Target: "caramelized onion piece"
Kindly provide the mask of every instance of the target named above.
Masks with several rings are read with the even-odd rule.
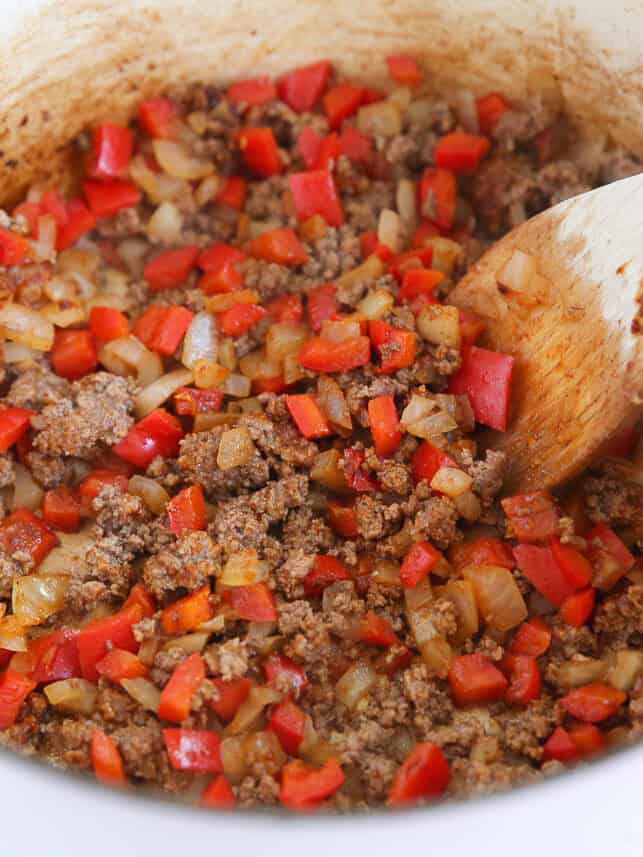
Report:
[[[518,625],[527,618],[528,612],[523,597],[513,576],[508,569],[497,566],[468,566],[462,570],[463,577],[471,583],[474,589],[479,610],[484,622],[493,629],[502,632],[510,630]]]

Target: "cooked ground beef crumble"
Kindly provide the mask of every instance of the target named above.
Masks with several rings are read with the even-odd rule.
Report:
[[[608,456],[555,499],[545,492],[503,498],[504,454],[477,448],[475,422],[505,430],[512,359],[473,345],[485,333],[479,320],[448,305],[450,288],[493,240],[531,215],[569,196],[641,170],[638,161],[617,146],[585,148],[568,121],[541,100],[511,106],[500,95],[428,94],[411,59],[390,61],[394,87],[384,94],[336,81],[326,62],[297,71],[278,84],[263,79],[146,100],[130,129],[105,123],[76,141],[86,174],[81,196],[66,200],[49,187],[33,187],[24,203],[0,220],[0,315],[5,336],[0,436],[0,661],[0,742],[59,766],[88,769],[104,782],[148,785],[210,807],[273,805],[342,811],[487,792],[538,779],[599,751],[639,738],[643,729],[643,450],[636,430],[616,439]],[[483,392],[475,366],[501,366],[504,382]]]

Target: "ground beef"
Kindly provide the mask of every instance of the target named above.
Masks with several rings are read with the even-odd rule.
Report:
[[[178,590],[186,590],[190,592],[200,587],[220,571],[220,548],[205,532],[195,531],[182,536],[173,544],[148,559],[144,564],[142,578],[146,586],[157,598],[162,600],[168,595]]]
[[[225,428],[218,427],[211,430],[188,435],[181,443],[178,465],[185,481],[200,484],[209,496],[216,498],[245,493],[255,488],[265,485],[269,478],[269,464],[258,451],[248,464],[223,470],[217,467],[217,456],[220,440]]]
[[[480,498],[484,506],[490,504],[501,490],[507,466],[505,453],[488,449],[484,460],[477,460],[467,469],[473,480],[472,489]]]
[[[15,478],[14,461],[8,454],[5,453],[0,456],[0,488],[8,488],[12,486]]]
[[[486,160],[474,176],[472,188],[472,197],[476,210],[486,229],[493,236],[498,236],[522,219],[538,210],[542,205],[542,197],[534,170],[526,157],[515,155],[497,155]]]
[[[209,674],[220,676],[225,680],[229,680],[242,677],[248,672],[249,664],[248,645],[238,638],[233,638],[220,644],[213,644],[204,651],[204,658]]]
[[[443,550],[456,540],[457,531],[456,526],[458,519],[458,514],[452,499],[445,497],[432,497],[427,500],[421,502],[412,524],[412,532],[414,540],[428,540]]]
[[[68,397],[70,392],[70,383],[52,372],[45,366],[36,364],[21,372],[13,382],[7,395],[7,402],[12,406],[29,408],[35,411],[39,411],[46,406]]]
[[[358,266],[361,260],[359,234],[348,225],[336,228],[328,228],[324,236],[308,245],[309,257],[302,270],[303,275],[311,285],[316,285],[322,282],[330,281],[342,274]]]
[[[284,420],[274,421],[262,414],[252,413],[243,415],[239,421],[239,425],[246,427],[260,452],[267,456],[273,455],[278,457],[287,463],[299,467],[310,468],[313,464],[318,451],[316,445],[303,437],[292,422],[289,414],[284,416]]]
[[[583,484],[583,491],[585,495],[585,505],[587,513],[593,521],[605,523],[612,527],[620,527],[627,526],[631,527],[643,537],[643,485],[636,482],[616,478],[616,473],[610,473],[609,468],[605,474],[596,478],[587,478]]]

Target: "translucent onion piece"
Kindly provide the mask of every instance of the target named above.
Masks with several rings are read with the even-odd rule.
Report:
[[[64,712],[89,716],[93,714],[95,708],[98,691],[97,687],[93,682],[80,678],[71,678],[53,682],[45,686],[43,691],[49,703],[56,708]]]
[[[258,398],[254,397],[239,400],[238,404],[241,409],[243,413],[263,413],[263,408]]]
[[[607,660],[590,658],[583,658],[576,660],[571,660],[557,664],[555,668],[555,680],[559,687],[567,690],[585,685],[593,682],[600,681],[606,676],[609,665]]]
[[[159,690],[153,683],[146,679],[142,678],[134,678],[130,679],[123,679],[120,683],[124,690],[137,702],[144,708],[157,714],[159,706],[161,694]]]
[[[430,484],[432,489],[453,498],[460,496],[470,489],[473,481],[471,477],[461,469],[454,467],[441,467],[436,473]]]
[[[88,316],[85,308],[80,306],[76,306],[61,308],[58,304],[50,303],[41,308],[40,312],[42,316],[58,327],[65,328],[84,322]]]
[[[56,221],[52,215],[48,214],[38,217],[38,239],[32,242],[32,257],[35,262],[42,262],[51,260],[55,250],[57,229]]]
[[[390,93],[388,97],[390,101],[398,106],[403,113],[407,111],[411,103],[413,93],[409,86],[398,86]]]
[[[398,213],[390,209],[383,209],[380,213],[378,223],[377,237],[379,242],[385,245],[395,252],[400,252],[404,245],[405,232],[403,223]]]
[[[338,465],[342,454],[336,449],[329,449],[318,454],[310,474],[311,479],[329,490],[339,493],[344,493],[349,491],[343,469]]]
[[[441,271],[447,276],[451,275],[455,268],[457,263],[462,259],[463,255],[462,247],[458,243],[446,238],[436,236],[429,239],[425,242],[425,246],[429,246],[433,248],[433,252],[431,264],[432,269]]]
[[[12,364],[35,360],[39,357],[39,352],[34,349],[22,344],[8,341],[4,343],[3,354],[5,364]]]
[[[38,351],[50,351],[53,345],[54,335],[54,327],[51,321],[45,318],[38,312],[23,305],[12,303],[6,303],[0,307],[0,331],[5,338],[13,342],[25,345]]]
[[[392,137],[397,135],[401,132],[402,124],[401,110],[396,102],[389,100],[385,100],[364,106],[359,109],[357,116],[357,126],[360,131],[373,136]]]
[[[422,309],[417,320],[417,327],[422,337],[433,345],[440,345],[451,348],[459,349],[461,342],[459,312],[457,307],[437,304],[429,304]]]
[[[493,629],[502,632],[507,631],[515,627],[527,618],[528,612],[523,597],[513,576],[509,569],[488,565],[486,566],[469,566],[463,569],[463,577],[472,584],[480,613],[484,622]]]
[[[152,215],[147,225],[147,233],[152,240],[166,244],[173,244],[178,243],[183,225],[183,216],[177,207],[172,203],[167,201],[160,204]]]
[[[200,208],[211,202],[216,196],[221,186],[221,181],[219,177],[215,175],[210,175],[202,180],[197,187],[194,193],[194,198],[197,205]]]
[[[270,360],[281,362],[289,354],[298,354],[309,335],[308,329],[305,325],[295,322],[279,322],[271,325],[268,329],[265,341],[266,354]]]
[[[133,277],[141,278],[145,264],[145,260],[149,247],[148,242],[142,239],[136,238],[128,238],[120,242],[117,246],[117,251],[120,257],[126,265],[129,272]]]
[[[252,381],[256,380],[274,378],[281,375],[281,364],[280,360],[271,357],[267,357],[263,350],[258,350],[248,353],[239,359],[239,368],[243,375]]]
[[[155,637],[144,639],[138,648],[138,658],[147,666],[152,666],[155,657],[160,647],[160,640]]]
[[[472,584],[466,580],[450,580],[444,588],[444,594],[453,604],[456,610],[458,631],[454,637],[455,643],[461,643],[479,631],[479,619],[475,593]]]
[[[305,759],[310,759],[311,755],[315,753],[316,748],[319,742],[319,736],[315,728],[311,718],[308,714],[305,716],[304,727],[304,734],[299,748],[298,755]]]
[[[43,294],[50,300],[57,303],[63,302],[72,302],[76,301],[78,297],[78,293],[74,283],[69,279],[57,276],[53,276],[43,287]]]
[[[515,248],[511,257],[496,276],[499,284],[512,291],[521,292],[529,290],[532,279],[536,271],[536,263],[533,257]]]
[[[360,324],[356,321],[342,320],[338,321],[330,320],[326,320],[322,322],[320,333],[320,337],[325,340],[337,343],[353,338],[361,334]]]
[[[218,359],[218,332],[215,319],[209,312],[201,311],[194,316],[184,338],[183,349],[181,361],[187,368],[192,369],[198,360],[208,360],[216,363]]]
[[[153,411],[169,399],[178,388],[189,385],[193,382],[193,373],[187,369],[178,369],[161,376],[138,393],[135,399],[135,414],[140,419]]]
[[[406,588],[404,592],[406,607],[408,612],[413,612],[431,603],[433,599],[433,593],[430,581],[426,578],[415,587],[411,588]]]
[[[223,338],[219,344],[219,361],[223,366],[231,371],[235,369],[237,364],[236,348],[232,339],[228,338]]]
[[[457,422],[448,414],[444,412],[439,412],[428,416],[410,425],[405,425],[406,431],[410,434],[433,442],[439,445],[441,436],[457,428]]]
[[[219,582],[224,585],[233,587],[251,585],[264,580],[268,571],[267,563],[259,560],[256,550],[252,549],[246,549],[232,555],[227,561],[219,578]]]
[[[283,374],[284,382],[289,385],[297,382],[305,377],[305,372],[301,366],[297,354],[289,354],[284,358],[283,367]]]
[[[191,368],[193,373],[195,386],[199,388],[207,388],[220,387],[224,382],[230,373],[228,369],[217,363],[206,359],[200,359],[195,361]]]
[[[418,645],[422,658],[430,673],[443,678],[448,674],[453,654],[450,644],[444,637],[437,635],[437,636]]]
[[[281,693],[270,687],[265,686],[263,687],[252,687],[247,698],[242,704],[238,710],[234,718],[225,730],[226,735],[238,735],[249,730],[249,729],[257,724],[263,712],[266,707],[281,700]]]
[[[15,652],[26,652],[28,647],[27,644],[26,627],[13,614],[0,619],[0,648]]]
[[[12,589],[12,606],[13,612],[19,622],[25,626],[39,624],[49,617],[63,608],[65,600],[65,595],[69,586],[68,579],[62,576],[32,575],[27,575],[14,579]]]
[[[217,426],[224,425],[234,425],[240,418],[240,413],[226,413],[210,413],[196,414],[193,423],[193,432],[197,432],[207,431]]]
[[[165,512],[166,505],[169,501],[169,496],[166,490],[160,483],[153,479],[139,475],[135,475],[130,478],[128,485],[128,492],[141,498],[147,507],[153,514],[160,515]]]
[[[376,280],[381,277],[384,271],[384,266],[379,256],[372,254],[360,265],[356,268],[348,272],[343,274],[334,281],[339,289],[349,288],[358,283],[367,283]]]
[[[197,631],[197,632],[186,634],[179,637],[173,638],[165,642],[162,648],[164,651],[177,650],[190,654],[203,651],[210,635],[205,631]]]
[[[244,750],[247,758],[252,761],[261,760],[262,769],[269,773],[277,774],[287,761],[287,757],[275,732],[268,730],[262,730],[247,736],[244,741]]]
[[[221,470],[225,470],[244,465],[248,463],[254,457],[256,449],[253,441],[247,429],[243,426],[239,426],[224,432],[221,436],[217,456],[217,465]]]
[[[392,308],[394,304],[394,297],[387,289],[375,289],[368,292],[364,298],[358,303],[356,309],[358,313],[366,319],[371,320],[375,320],[383,318]]]
[[[414,424],[435,411],[436,405],[432,399],[414,394],[409,403],[402,412],[400,419],[401,423],[406,426]]]
[[[88,549],[93,543],[92,528],[90,523],[77,533],[71,533],[57,532],[60,544],[52,549],[42,561],[38,569],[40,575],[69,575],[77,567],[85,564],[85,556]]]
[[[44,494],[43,490],[33,478],[29,470],[17,461],[14,465],[15,482],[11,504],[12,511],[21,508],[27,508],[33,511],[40,508]]]
[[[479,498],[473,492],[469,490],[454,498],[455,504],[459,515],[466,520],[472,522],[477,521],[480,517],[482,513],[482,507]]]
[[[325,236],[328,230],[328,226],[324,218],[319,215],[315,214],[303,222],[299,228],[300,237],[305,241],[313,242],[319,240]]]
[[[158,204],[164,201],[175,200],[190,193],[190,186],[187,181],[165,174],[156,173],[150,169],[142,155],[136,155],[130,163],[130,176],[145,192],[152,202]]]
[[[224,773],[227,779],[233,784],[237,784],[241,782],[247,770],[247,756],[244,745],[245,740],[243,736],[230,736],[223,739],[220,745],[220,754]]]
[[[335,685],[335,697],[349,709],[354,709],[363,697],[368,694],[377,681],[377,675],[374,669],[368,662],[358,662],[349,668],[341,677]]]
[[[98,351],[99,362],[112,373],[120,375],[135,375],[140,385],[147,386],[163,374],[163,365],[159,355],[147,349],[135,336],[131,335],[111,341],[101,346]]]
[[[251,391],[251,384],[250,379],[241,374],[231,373],[220,387],[224,394],[238,398],[244,398],[248,397]]]
[[[173,177],[190,181],[200,179],[210,175],[214,172],[214,164],[210,161],[192,156],[181,143],[169,140],[155,139],[152,143],[155,157],[162,169],[169,175]]]
[[[620,651],[616,652],[613,662],[605,676],[605,680],[614,687],[625,692],[629,692],[632,688],[636,680],[643,671],[643,652],[632,649],[625,649]]]
[[[400,565],[392,560],[378,559],[375,563],[371,576],[374,581],[383,586],[401,586],[400,575]]]
[[[338,383],[333,379],[327,376],[320,376],[318,379],[317,392],[318,403],[327,418],[335,426],[350,431],[352,430],[352,420],[346,399],[342,390]]]

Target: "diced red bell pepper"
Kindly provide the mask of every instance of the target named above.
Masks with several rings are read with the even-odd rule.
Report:
[[[161,615],[161,623],[164,633],[171,636],[193,630],[203,623],[212,618],[213,610],[210,600],[211,593],[209,583],[165,607]]]
[[[413,364],[416,352],[416,336],[414,332],[405,329],[393,327],[385,322],[378,320],[369,322],[369,337],[380,358],[379,372],[386,374],[392,374]]]
[[[170,356],[177,351],[195,314],[181,306],[163,307],[153,305],[147,307],[143,314],[137,321],[134,327],[134,332],[147,348],[160,354]]]
[[[453,660],[448,674],[448,679],[455,702],[459,706],[492,702],[504,698],[508,684],[507,680],[500,670],[483,654],[470,654],[458,657]]]
[[[140,202],[141,196],[139,189],[133,182],[115,179],[102,181],[88,180],[83,181],[83,190],[93,215],[98,218],[110,216],[125,208],[136,206]]]
[[[296,69],[283,77],[278,84],[279,97],[295,111],[300,112],[310,111],[316,104],[326,88],[332,68],[330,62],[322,61]]]
[[[365,259],[372,255],[376,255],[384,262],[389,261],[394,255],[390,248],[379,242],[377,234],[374,230],[370,230],[360,235],[360,253],[362,258]]]
[[[7,554],[24,553],[29,555],[35,566],[39,564],[49,552],[59,542],[58,538],[45,523],[28,509],[20,508],[2,520],[0,527],[0,544]]]
[[[126,475],[109,470],[97,469],[90,472],[80,484],[78,487],[78,494],[82,499],[87,501],[87,509],[91,509],[91,502],[101,491],[107,485],[113,485],[119,489],[121,493],[127,492],[128,484],[128,478]]]
[[[400,806],[411,803],[423,798],[437,798],[445,792],[450,782],[450,769],[449,764],[439,746],[428,742],[423,742],[416,745],[398,770],[392,783],[387,802],[388,806]]]
[[[522,542],[546,542],[558,534],[558,527],[559,515],[551,495],[545,491],[536,491],[530,494],[516,495],[501,500],[501,504],[510,524],[510,534]]]
[[[400,579],[403,585],[408,588],[414,588],[423,580],[436,565],[442,557],[442,554],[427,541],[422,541],[414,544],[407,553],[403,561],[400,571]]]
[[[396,278],[398,282],[402,282],[405,272],[409,270],[416,270],[430,266],[433,256],[433,248],[430,246],[414,249],[393,255],[388,261],[388,270],[390,274]]]
[[[278,394],[284,392],[289,386],[285,382],[282,376],[276,376],[269,379],[254,379],[252,383],[252,392],[257,395],[259,394],[268,392]]]
[[[0,676],[0,729],[5,729],[15,723],[22,705],[29,694],[36,687],[36,683],[26,675],[8,668]]]
[[[39,212],[41,216],[47,214],[52,215],[58,228],[66,225],[68,219],[66,203],[62,195],[57,190],[49,190],[43,194],[39,204]]]
[[[176,667],[162,691],[160,701],[158,713],[159,718],[176,723],[182,723],[189,715],[193,697],[205,678],[206,673],[204,660],[199,653],[195,652]]]
[[[590,557],[595,568],[598,572],[605,561],[611,561],[619,566],[620,572],[624,575],[635,565],[635,559],[627,547],[611,528],[602,523],[597,523],[585,536],[589,547]]]
[[[335,132],[333,132],[320,140],[317,157],[316,161],[310,169],[319,171],[332,172],[340,155],[340,146],[339,135]],[[331,225],[330,221],[326,221]]]
[[[198,287],[207,294],[220,294],[233,292],[241,288],[243,281],[242,275],[237,268],[230,264],[225,264],[219,268],[205,273],[198,283]]]
[[[569,762],[576,761],[579,757],[578,749],[569,732],[561,726],[557,726],[545,743],[543,747],[543,761],[550,761],[554,760],[562,762]]]
[[[176,122],[178,111],[177,105],[171,99],[164,97],[154,97],[143,101],[139,107],[138,122],[151,138],[169,139],[175,136]]]
[[[95,339],[105,342],[124,337],[129,334],[129,322],[126,316],[117,309],[109,307],[92,307],[89,318],[89,329]]]
[[[109,679],[114,682],[119,682],[124,679],[144,677],[148,674],[148,669],[141,661],[138,656],[126,650],[114,648],[108,651],[104,657],[96,664],[96,669],[99,675]]]
[[[304,669],[298,664],[286,656],[274,654],[268,657],[263,665],[267,682],[281,691],[290,694],[296,699],[308,688],[308,680]]]
[[[26,433],[29,428],[31,417],[36,413],[29,409],[17,407],[10,407],[0,411],[0,453],[4,453]]]
[[[113,447],[113,451],[121,458],[141,468],[146,468],[155,457],[176,458],[179,451],[179,443],[183,436],[183,430],[178,420],[162,408],[158,408],[132,427],[125,438]]]
[[[357,632],[358,639],[362,642],[374,645],[389,646],[400,642],[389,621],[380,616],[370,609],[359,621]]]
[[[338,307],[336,297],[336,287],[334,283],[326,283],[316,287],[309,292],[307,298],[307,311],[309,323],[312,330],[317,333],[321,328],[322,322],[333,318],[338,311]]]
[[[80,631],[76,629],[66,628],[50,633],[29,642],[28,657],[32,667],[28,673],[30,679],[39,684],[43,684],[64,679],[81,677],[81,669],[77,642]]]
[[[510,653],[518,655],[526,655],[534,657],[538,657],[544,654],[548,650],[551,643],[552,635],[551,629],[544,620],[539,617],[534,617],[521,625],[515,635],[510,647]]]
[[[202,807],[222,810],[234,808],[237,804],[233,791],[228,781],[224,775],[218,775],[208,786],[203,793],[200,803]]]
[[[308,439],[324,437],[331,434],[331,430],[327,420],[317,404],[314,397],[309,394],[301,394],[297,395],[287,395],[284,400],[290,414],[301,434]]]
[[[427,480],[430,482],[441,467],[446,467],[455,466],[455,462],[445,453],[435,447],[427,441],[423,441],[414,454],[412,462],[414,481],[417,483],[423,480]]]
[[[235,265],[242,262],[247,258],[245,253],[230,245],[218,242],[200,251],[197,260],[198,265],[204,272],[216,271],[227,265]]]
[[[354,114],[362,103],[364,92],[362,88],[354,86],[350,84],[338,84],[327,91],[323,98],[323,104],[330,128],[334,130],[338,128],[346,118]]]
[[[373,139],[352,126],[347,126],[343,128],[339,137],[339,144],[340,154],[345,156],[354,163],[365,165],[370,163],[373,152]]]
[[[201,389],[182,387],[175,392],[173,398],[174,408],[176,413],[183,416],[194,416],[201,413],[213,413],[219,411],[223,400],[223,394],[221,390],[217,389]]]
[[[4,228],[0,228],[0,265],[11,266],[19,265],[28,259],[31,251],[31,244],[29,240],[23,236]]]
[[[304,737],[305,717],[304,711],[290,699],[287,699],[273,708],[268,723],[268,729],[276,734],[285,752],[293,756],[297,755]]]
[[[78,497],[66,485],[47,491],[44,496],[42,511],[44,521],[51,526],[68,533],[76,532],[80,529],[81,517],[81,503]]]
[[[238,81],[229,86],[226,95],[227,99],[233,103],[238,104],[243,104],[249,107],[262,105],[274,100],[277,98],[277,88],[274,82],[269,78],[264,76],[256,78]]]
[[[293,810],[308,811],[315,809],[322,801],[336,792],[344,782],[345,776],[337,760],[329,757],[321,768],[316,768],[307,765],[299,759],[293,760],[287,763],[282,770],[280,794],[280,800],[283,805]]]
[[[107,785],[115,787],[123,787],[127,782],[122,758],[113,738],[100,729],[95,727],[91,742],[91,757],[93,770],[97,779]]]
[[[321,595],[326,587],[340,580],[350,580],[351,577],[344,563],[335,556],[327,555],[317,555],[314,566],[308,573],[304,581],[304,591],[307,596]]]
[[[391,79],[398,83],[407,86],[416,86],[421,80],[421,72],[417,61],[413,58],[403,53],[398,55],[391,55],[386,58]]]
[[[329,500],[327,504],[327,512],[329,524],[333,530],[348,539],[355,539],[358,535],[358,530],[356,514],[353,507],[339,501]]]
[[[204,773],[217,773],[223,770],[220,752],[220,736],[214,731],[176,728],[164,728],[163,737],[171,766],[176,770]]]
[[[33,202],[22,202],[14,208],[12,215],[15,217],[21,216],[28,222],[30,234],[36,236],[38,229],[38,219],[41,214],[41,208],[39,203]]]
[[[341,226],[344,222],[344,216],[341,201],[331,172],[325,169],[320,169],[311,171],[291,174],[290,179],[290,185],[296,213],[299,220],[304,221],[314,215],[320,215],[329,226]]]
[[[603,752],[607,746],[607,742],[606,738],[594,724],[579,723],[571,727],[569,731],[570,736],[576,747],[581,758],[585,758]]]
[[[305,166],[310,170],[315,169],[319,162],[319,155],[322,143],[322,138],[312,127],[306,126],[302,130],[298,138],[297,144]]]
[[[161,252],[146,264],[143,273],[144,278],[147,282],[150,289],[156,291],[168,288],[172,288],[182,285],[196,265],[200,250],[198,246],[193,245]]]
[[[379,484],[369,471],[364,466],[365,458],[365,454],[364,450],[352,448],[346,448],[343,452],[344,470],[344,474],[349,487],[353,490],[359,492],[371,492],[379,490]]]
[[[97,665],[112,648],[122,649],[130,652],[136,652],[138,644],[134,637],[132,628],[142,617],[142,611],[137,605],[122,609],[114,615],[97,620],[86,625],[81,629],[77,639],[77,645],[82,675],[84,678],[95,681],[98,677]]]
[[[212,682],[217,689],[219,698],[210,700],[209,704],[219,718],[226,723],[231,721],[235,716],[237,711],[248,695],[254,683],[251,679],[241,678],[226,680],[222,678],[213,678]]]
[[[71,198],[66,205],[66,210],[67,220],[65,224],[58,227],[56,239],[56,249],[60,251],[72,245],[81,237],[93,229],[96,223],[96,217],[85,204],[83,200],[79,198]]]
[[[156,611],[156,605],[152,595],[142,584],[138,583],[133,586],[126,600],[123,605],[124,610],[133,607],[140,609],[142,617],[150,617],[154,615]]]
[[[595,603],[596,590],[590,587],[575,593],[567,597],[562,603],[560,609],[560,614],[563,621],[567,624],[579,628],[586,624],[591,616],[594,609]]]
[[[267,310],[259,304],[247,303],[238,303],[218,315],[218,320],[219,328],[222,334],[236,338],[242,335],[256,324],[267,315]]]
[[[603,752],[608,744],[605,737],[595,725],[580,723],[567,730],[560,726],[556,728],[543,747],[543,761],[555,760],[569,763]]]
[[[399,428],[400,423],[393,395],[384,395],[370,400],[368,404],[368,411],[370,427],[374,442],[377,455],[383,457],[391,456],[398,448],[402,439],[402,433]]]
[[[233,587],[223,593],[223,598],[232,608],[241,619],[249,621],[262,622],[270,622],[277,621],[278,616],[275,597],[272,591],[264,582],[251,585]]]
[[[568,580],[560,567],[556,562],[549,546],[543,547],[533,545],[521,544],[514,548],[514,555],[519,569],[542,595],[555,606],[560,607],[566,598],[574,593],[575,588]]]
[[[503,114],[508,111],[510,107],[506,100],[500,95],[496,93],[492,93],[477,100],[477,106],[478,122],[481,132],[486,135],[490,135],[493,131],[497,123]]]
[[[414,302],[419,298],[424,303],[435,304],[439,302],[436,293],[436,288],[444,279],[444,274],[439,271],[423,269],[412,269],[404,271],[402,284],[398,296],[400,301]]]
[[[222,187],[215,199],[216,204],[240,211],[244,210],[247,194],[247,183],[246,179],[240,176],[230,176],[225,179]]]
[[[247,248],[250,255],[263,260],[283,265],[299,265],[305,263],[308,258],[303,245],[293,230],[288,228],[280,228],[264,232],[252,241]]]
[[[455,174],[449,170],[437,167],[427,167],[422,177],[419,189],[421,210],[422,214],[428,217],[443,229],[450,230],[454,227],[457,196],[457,182]]]
[[[93,149],[89,172],[93,177],[111,179],[124,177],[128,171],[133,149],[133,138],[132,131],[126,127],[110,123],[104,123],[95,127],[93,133]]]
[[[530,702],[540,697],[542,687],[540,671],[535,656],[508,654],[503,658],[502,665],[509,677],[509,684],[505,698],[507,703],[526,705]]]
[[[592,566],[586,558],[576,549],[568,545],[563,544],[558,537],[553,537],[551,544],[552,553],[555,560],[563,572],[568,581],[577,589],[584,588],[591,582],[593,574]]]
[[[255,174],[264,177],[280,174],[283,168],[277,144],[271,127],[249,127],[240,129],[236,135],[236,140],[245,163],[249,170]]]
[[[450,393],[457,395],[468,395],[476,421],[495,429],[502,431],[506,430],[509,411],[511,384],[514,360],[511,356],[473,346],[462,348],[462,362],[460,370],[451,377],[448,388]]]
[[[434,153],[436,167],[450,170],[457,174],[466,174],[475,172],[490,149],[490,140],[486,137],[460,132],[453,132],[444,136],[439,140]]]
[[[483,536],[473,541],[454,545],[449,550],[449,559],[457,570],[469,565],[479,566],[484,565],[492,565],[499,566],[512,570],[515,565],[511,547],[496,537]]]
[[[267,307],[269,314],[274,321],[279,323],[286,322],[300,322],[303,317],[303,305],[300,295],[280,295],[271,301]]]
[[[313,338],[304,345],[299,354],[299,362],[302,367],[315,371],[328,373],[343,372],[367,364],[370,359],[370,341],[368,337],[358,336],[338,343],[318,338]]]
[[[98,364],[98,359],[95,341],[93,335],[89,330],[57,329],[55,333],[54,342],[50,357],[52,367],[58,375],[71,380],[76,380],[94,371]]]
[[[600,682],[596,682],[576,688],[560,700],[567,712],[577,719],[589,723],[595,723],[600,722],[615,714],[618,709],[627,699],[626,693],[611,686]]]
[[[201,485],[193,485],[183,489],[171,499],[167,506],[167,511],[170,528],[174,534],[180,537],[186,532],[205,529],[207,523],[205,501]]]

